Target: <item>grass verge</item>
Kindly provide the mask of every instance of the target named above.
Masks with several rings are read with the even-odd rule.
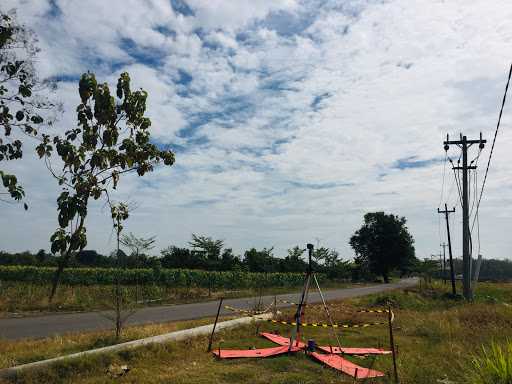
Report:
[[[378,308],[391,299],[396,314],[395,331],[395,340],[398,346],[398,368],[401,384],[459,383],[488,384],[478,378],[475,361],[495,361],[497,353],[491,352],[492,348],[501,348],[504,352],[508,346],[507,340],[512,340],[512,308],[506,300],[512,297],[512,284],[479,284],[475,303],[467,303],[448,294],[448,286],[436,284],[432,287],[422,289],[416,288],[348,300],[330,304],[337,322],[354,322],[377,321],[377,315],[354,313],[357,309],[369,307]],[[18,379],[18,383],[54,382],[59,383],[100,383],[113,382],[108,368],[126,364],[130,369],[128,373],[115,379],[118,383],[239,383],[243,382],[260,383],[352,383],[353,379],[342,375],[311,360],[303,354],[265,359],[217,360],[210,354],[205,352],[207,337],[199,337],[187,341],[143,348],[123,353],[100,356],[57,365],[43,371],[28,372]],[[223,332],[217,335],[214,348],[246,348],[272,346],[269,342],[255,335],[258,328],[254,325]],[[339,330],[344,346],[389,346],[388,330],[385,325],[359,329]],[[374,360],[370,358],[348,358],[360,365],[380,370],[388,375],[384,378],[368,380],[364,383],[392,383],[392,360],[390,356],[381,356]],[[319,344],[328,344],[332,339],[328,330],[321,328],[304,328],[304,339],[314,338]],[[319,306],[310,306],[306,314],[306,322],[321,322],[325,319]],[[263,322],[259,327],[259,331],[274,331],[288,336],[290,327]],[[285,319],[290,319],[290,311],[281,316]],[[506,354],[506,361],[510,362],[511,354]],[[490,364],[482,365],[483,373]]]

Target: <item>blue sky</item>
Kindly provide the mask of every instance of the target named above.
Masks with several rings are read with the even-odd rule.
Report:
[[[436,252],[445,237],[436,212],[439,202],[457,205],[452,173],[449,169],[441,192],[444,155],[442,144],[445,133],[492,136],[512,49],[512,4],[507,1],[354,0],[350,1],[312,0],[176,0],[121,1],[3,0],[2,10],[17,8],[18,19],[33,28],[39,37],[40,54],[36,65],[41,78],[59,80],[55,96],[64,102],[64,112],[53,130],[65,130],[75,124],[74,108],[78,102],[76,79],[88,69],[113,85],[121,72],[128,71],[135,86],[146,89],[155,142],[176,149],[177,163],[170,169],[160,169],[144,178],[126,177],[115,196],[136,204],[125,229],[141,236],[157,235],[158,247],[186,245],[192,232],[220,238],[237,252],[250,247],[275,247],[277,255],[284,255],[287,248],[310,241],[338,249],[345,258],[353,256],[347,241],[361,223],[364,212],[380,210],[406,216],[420,257]],[[25,213],[16,206],[2,206],[0,249],[15,250],[49,248],[48,238],[56,226],[55,200],[59,189],[36,159],[28,155],[24,162],[10,165],[26,186],[31,209]],[[512,144],[511,118],[506,110],[481,213],[481,251],[485,257],[510,257],[512,221],[512,164],[507,146]],[[108,213],[102,204],[93,205],[88,220],[89,247],[108,252],[114,247]],[[453,218],[455,254],[460,254],[460,208]],[[481,159],[480,178],[486,164]],[[454,147],[449,152],[457,159]],[[487,160],[488,148],[481,158]]]

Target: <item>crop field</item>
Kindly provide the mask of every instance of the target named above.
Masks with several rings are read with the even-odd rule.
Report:
[[[214,287],[232,289],[263,287],[278,287],[297,286],[303,283],[304,273],[256,273],[237,271],[212,271],[177,269],[122,269],[118,270],[105,268],[69,268],[64,270],[61,280],[62,284],[75,285],[104,284],[113,284],[118,279],[123,284],[154,284],[177,287],[185,287],[190,288],[194,287],[205,288]],[[0,280],[39,283],[50,283],[56,268],[24,266],[0,266]]]
[[[128,269],[121,270],[122,292],[125,303],[131,308],[136,308],[149,305],[177,304],[209,300],[214,300],[220,297],[232,298],[284,293],[297,290],[303,283],[303,274],[291,273],[210,272],[198,270],[176,270]],[[71,311],[83,311],[111,309],[114,295],[113,283],[116,271],[111,269],[89,268],[68,269],[64,271],[63,280],[51,305],[47,302],[51,286],[50,282],[54,269],[48,268],[9,266],[0,266],[0,287],[2,291],[0,298],[0,317],[13,313]],[[330,281],[319,275],[325,288],[341,288],[358,284],[341,281]]]
[[[385,320],[385,315],[355,313],[360,308],[381,308],[390,302],[397,317],[394,324],[395,338],[398,349],[398,371],[401,383],[419,384],[446,383],[501,384],[509,381],[485,381],[478,375],[488,368],[482,363],[493,348],[505,348],[512,335],[512,284],[479,284],[474,304],[449,296],[447,286],[439,283],[432,285],[330,303],[336,322],[360,322]],[[342,375],[311,360],[303,354],[264,359],[218,360],[206,351],[207,337],[199,337],[187,341],[143,348],[128,352],[106,355],[57,365],[43,371],[28,372],[18,379],[17,383],[55,382],[62,383],[103,383],[113,381],[108,372],[110,368],[127,365],[131,370],[115,381],[122,383],[231,383],[237,382],[274,383],[352,383],[353,379]],[[247,326],[216,334],[214,348],[247,348],[272,346],[273,344],[256,335],[257,331],[270,331],[288,335],[291,330],[288,326],[265,322],[258,325]],[[389,337],[387,325],[358,329],[338,330],[344,346],[389,347]],[[389,355],[376,358],[348,358],[360,365],[380,370],[388,375],[384,378],[363,381],[367,383],[392,383],[392,360]],[[304,328],[304,339],[315,339],[319,344],[333,342],[328,329]],[[16,354],[24,355],[23,362],[33,359],[24,352],[30,344],[25,341],[9,343],[9,356],[16,361]],[[306,322],[326,321],[320,307],[315,305],[306,312]],[[39,341],[40,345],[32,344],[32,355],[39,348],[44,348],[44,341]],[[281,319],[291,319],[291,310],[280,314]],[[59,350],[54,348],[52,354],[60,354]],[[54,339],[47,343],[57,344]],[[70,340],[62,343],[69,346]]]

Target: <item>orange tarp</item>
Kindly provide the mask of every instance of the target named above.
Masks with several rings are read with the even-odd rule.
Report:
[[[392,352],[375,348],[364,348],[342,347],[341,352],[345,354],[357,355],[374,354],[388,354]],[[260,333],[260,335],[280,345],[285,346],[289,346],[290,339],[282,336],[270,333]],[[323,351],[328,353],[339,354],[340,352],[339,347],[321,346],[316,347]],[[300,341],[297,345],[295,341],[294,345],[304,349],[305,344]]]
[[[213,352],[217,357],[222,358],[261,358],[279,355],[284,354],[289,352],[289,346],[278,346],[269,348],[246,350],[214,350]],[[298,352],[302,348],[292,347],[290,352]]]
[[[273,342],[282,346],[289,346],[290,342],[290,339],[282,336],[271,333],[266,333],[264,332],[259,334],[264,337]],[[294,347],[305,348],[305,343],[301,342],[294,341],[293,345]]]
[[[375,348],[363,348],[345,347],[341,347],[341,353],[345,354],[354,355],[358,355],[375,354],[380,355],[389,354],[392,352],[386,350]],[[339,347],[329,346],[318,346],[317,348],[327,353],[340,354],[340,350]]]
[[[360,379],[378,377],[385,376],[382,372],[366,368],[359,366],[349,361],[338,355],[330,354],[320,354],[313,351],[310,355],[325,364],[350,376]]]

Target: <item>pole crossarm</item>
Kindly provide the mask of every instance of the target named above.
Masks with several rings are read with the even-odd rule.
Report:
[[[464,140],[447,140],[442,143],[445,145],[462,145]],[[483,139],[479,139],[475,140],[468,140],[464,141],[469,145],[478,144],[482,143],[483,144],[487,143],[487,140]]]
[[[466,168],[460,166],[456,166],[452,167],[452,169],[457,170],[462,170],[466,169],[471,170],[477,169],[477,167],[475,166],[471,166],[472,165],[465,167]]]

